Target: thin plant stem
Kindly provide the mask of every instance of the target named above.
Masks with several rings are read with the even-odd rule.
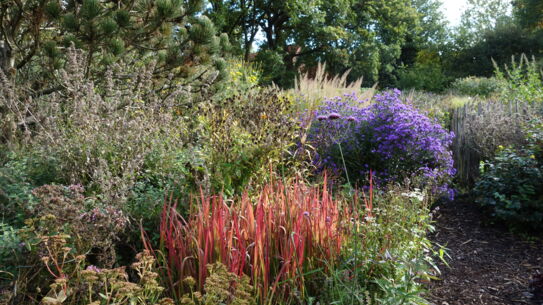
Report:
[[[341,145],[338,141],[338,144],[342,161],[346,177],[347,181],[347,183],[348,183],[350,187],[351,185],[347,169],[341,146]]]

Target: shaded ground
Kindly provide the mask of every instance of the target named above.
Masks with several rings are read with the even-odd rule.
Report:
[[[436,305],[471,304],[490,304],[494,305],[509,304],[543,304],[543,300],[535,302],[530,289],[530,282],[543,272],[543,239],[530,241],[515,235],[502,228],[486,226],[482,223],[482,216],[476,205],[466,200],[461,199],[454,202],[442,204],[436,214],[436,231],[431,238],[435,242],[446,246],[449,257],[448,262],[451,268],[441,265],[441,281],[436,281],[430,284],[430,294],[429,299]]]

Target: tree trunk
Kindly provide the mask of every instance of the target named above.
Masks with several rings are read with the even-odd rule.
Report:
[[[9,45],[6,41],[2,40],[0,40],[0,68],[7,77],[12,73],[10,73],[14,68],[14,59],[12,55],[12,51]]]

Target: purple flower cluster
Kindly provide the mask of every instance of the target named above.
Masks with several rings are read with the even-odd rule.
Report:
[[[86,270],[91,271],[96,273],[100,273],[102,270],[99,268],[93,265],[88,265],[90,266],[87,266]]]
[[[344,163],[350,178],[358,182],[364,182],[370,169],[374,170],[377,181],[384,184],[391,182],[404,182],[405,179],[422,184],[426,187],[431,186],[435,192],[449,191],[447,184],[455,173],[451,151],[449,150],[454,134],[445,130],[437,121],[430,119],[412,106],[401,102],[399,90],[395,90],[374,96],[374,102],[368,106],[364,106],[366,102],[359,100],[353,95],[347,95],[330,100],[317,110],[308,138],[317,149],[318,154],[317,163],[319,168],[342,172]]]

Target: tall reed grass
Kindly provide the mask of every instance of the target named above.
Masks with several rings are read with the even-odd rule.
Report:
[[[363,77],[348,83],[348,77],[350,73],[350,69],[339,75],[331,75],[326,72],[326,63],[319,63],[314,71],[301,72],[295,79],[295,85],[294,89],[289,90],[288,93],[298,97],[300,101],[298,105],[301,111],[309,110],[313,110],[320,105],[327,99],[346,94],[354,94],[362,100],[371,100],[376,90],[377,84],[370,88],[362,89]]]

